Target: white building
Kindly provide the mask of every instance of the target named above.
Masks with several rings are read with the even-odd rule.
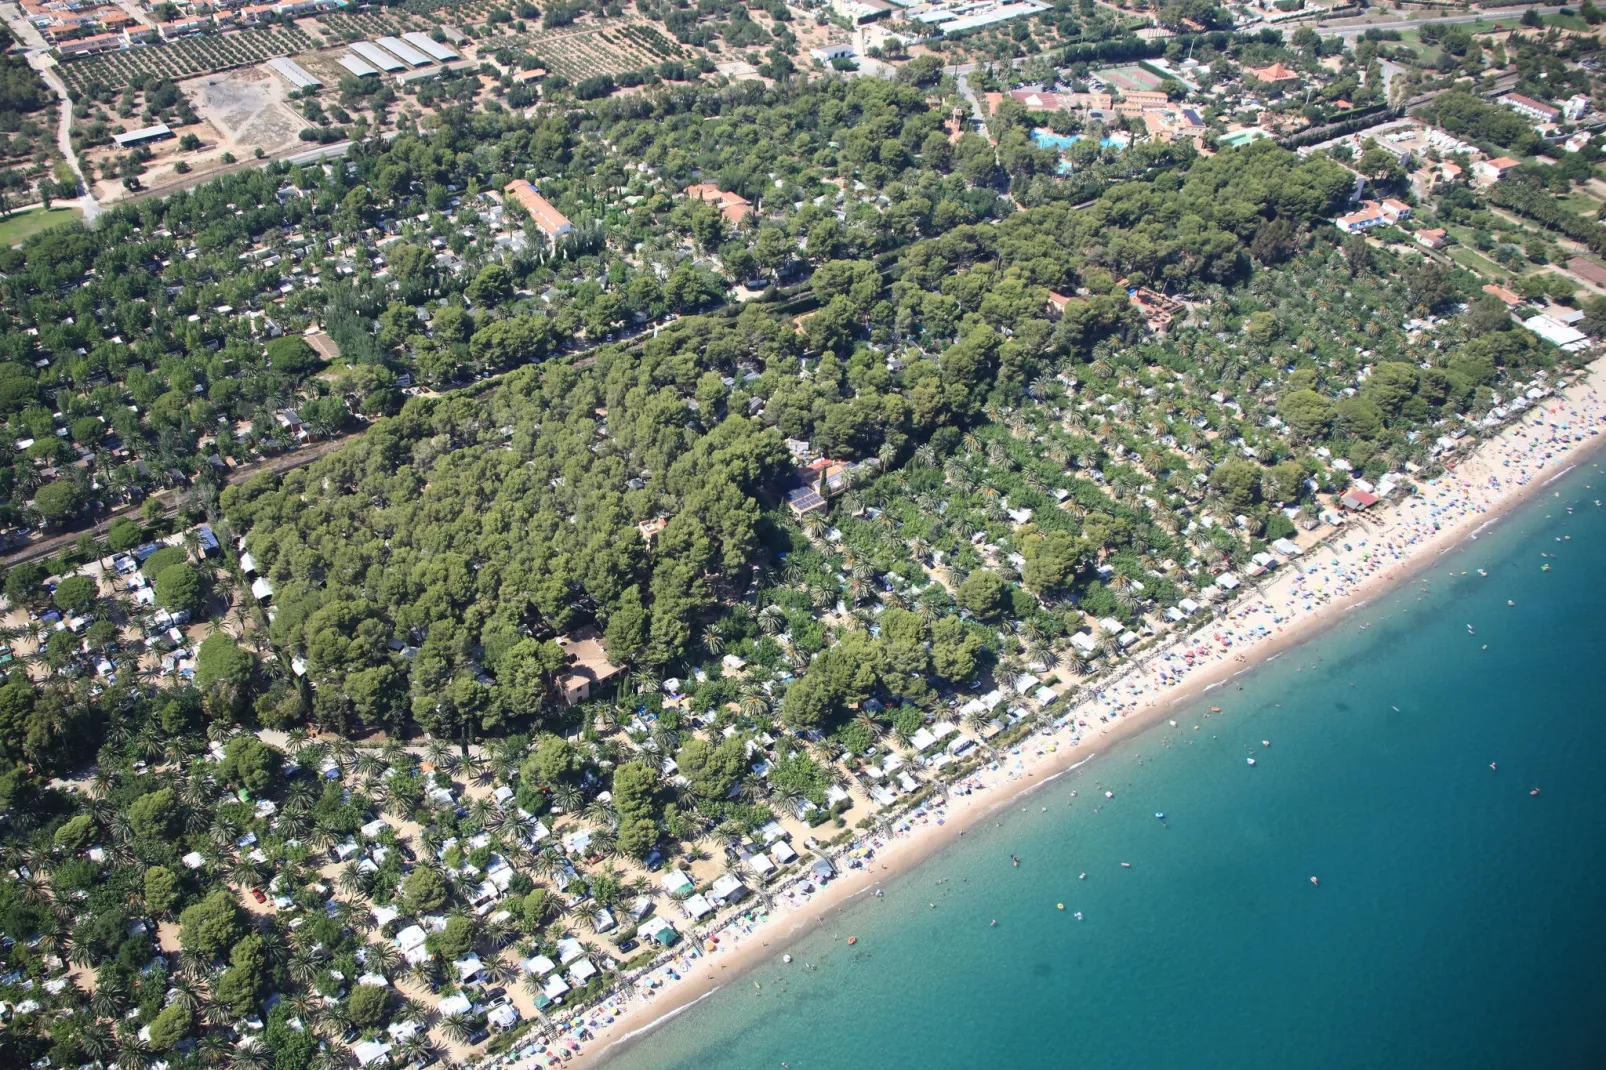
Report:
[[[810,49],[810,55],[823,63],[828,63],[837,59],[849,59],[854,57],[855,53],[851,45],[843,44],[833,44]]]

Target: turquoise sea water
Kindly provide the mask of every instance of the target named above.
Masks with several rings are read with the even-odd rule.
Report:
[[[1606,918],[1602,790],[1606,783],[1606,508],[1606,472],[1593,460],[1402,588],[1349,614],[1350,621],[1174,714],[1179,727],[1159,726],[1026,797],[911,872],[886,883],[884,899],[861,899],[792,946],[793,965],[769,962],[631,1044],[609,1062],[610,1070],[817,1070],[992,1067],[1467,1068],[1606,1067]]]

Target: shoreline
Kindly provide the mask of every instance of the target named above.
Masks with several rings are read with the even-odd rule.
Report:
[[[675,967],[681,979],[666,983],[653,994],[625,997],[619,993],[580,1017],[596,1024],[583,1048],[573,1047],[573,1060],[601,1066],[764,959],[781,955],[796,939],[880,884],[911,869],[956,840],[978,822],[1166,720],[1176,705],[1201,699],[1258,666],[1268,664],[1435,565],[1452,550],[1462,548],[1606,446],[1606,360],[1596,360],[1575,384],[1538,401],[1437,479],[1420,485],[1414,497],[1379,504],[1373,513],[1338,529],[1300,558],[1293,558],[1263,579],[1261,586],[1220,607],[1220,614],[1197,630],[1167,637],[1167,641],[1122,667],[1120,673],[1081,691],[1077,702],[956,784],[937,782],[937,793],[897,822],[898,832],[889,837],[868,829],[852,842],[874,847],[866,868],[844,868],[821,889],[799,900],[783,898],[784,887],[802,883],[801,876],[774,888],[774,906],[762,923],[741,924],[752,902],[716,928],[688,930],[678,953],[639,975],[637,992],[653,993],[647,982]],[[536,1066],[554,1058],[550,1051],[509,1062],[515,1067]],[[710,936],[719,939],[714,951],[703,951]],[[1196,656],[1213,659],[1194,668]]]

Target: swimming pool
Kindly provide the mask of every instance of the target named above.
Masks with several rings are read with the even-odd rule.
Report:
[[[1081,134],[1061,135],[1045,129],[1036,129],[1031,136],[1039,148],[1061,151],[1084,139]],[[1110,134],[1100,140],[1100,146],[1104,148],[1124,148],[1128,146],[1130,139],[1127,134]]]

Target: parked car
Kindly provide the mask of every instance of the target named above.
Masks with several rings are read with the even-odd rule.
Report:
[[[629,939],[622,942],[618,945],[618,950],[622,953],[628,953],[633,951],[640,946],[638,941],[634,939]]]
[[[262,889],[254,887],[250,889],[250,893],[259,905],[266,902],[266,897]]]
[[[485,1029],[480,1029],[468,1038],[467,1042],[468,1046],[475,1046],[485,1041],[489,1036],[489,1031]]]

